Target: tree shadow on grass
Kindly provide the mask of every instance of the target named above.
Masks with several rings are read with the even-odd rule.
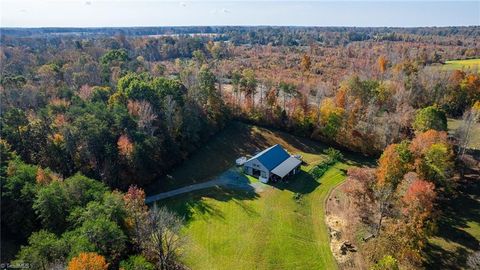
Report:
[[[223,220],[225,219],[224,213],[214,205],[205,200],[205,198],[210,198],[222,202],[232,201],[237,205],[244,209],[248,215],[258,215],[253,208],[250,207],[243,202],[245,200],[253,200],[258,198],[259,196],[252,187],[248,188],[247,187],[240,189],[232,189],[216,186],[216,187],[200,190],[156,202],[158,206],[164,206],[178,215],[184,218],[187,225],[194,217],[199,217],[207,219],[212,218]]]
[[[448,243],[455,243],[456,251],[450,251],[445,249],[440,246],[434,244],[430,244],[427,249],[427,268],[432,269],[459,269],[465,267],[465,263],[469,252],[480,249],[480,239],[476,238],[465,229],[469,227],[468,221],[480,222],[480,181],[477,174],[477,179],[467,179],[460,186],[459,195],[440,205],[442,212],[438,222],[438,231],[436,234],[437,237],[441,238]]]
[[[427,247],[428,252],[426,258],[427,263],[426,265],[426,269],[430,269],[434,270],[441,269],[464,269],[469,252],[465,248],[461,247],[457,247],[455,251],[448,251],[437,245],[429,243]]]
[[[302,170],[298,174],[289,177],[285,180],[270,184],[272,186],[278,189],[283,190],[288,190],[292,192],[297,193],[304,195],[313,192],[321,183],[317,181],[307,172]]]

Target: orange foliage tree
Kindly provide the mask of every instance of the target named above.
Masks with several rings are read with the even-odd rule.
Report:
[[[68,270],[106,270],[108,269],[108,265],[104,257],[96,253],[92,252],[82,252],[71,260],[68,265]]]
[[[391,185],[395,189],[402,179],[404,175],[411,167],[411,154],[408,148],[408,142],[403,142],[400,144],[392,144],[388,146],[384,151],[379,160],[379,163],[377,171],[377,178],[378,184],[382,186],[387,185]]]

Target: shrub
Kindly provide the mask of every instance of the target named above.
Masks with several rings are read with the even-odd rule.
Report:
[[[343,159],[343,155],[339,150],[329,147],[325,152],[327,155],[329,159],[332,164],[339,161]]]

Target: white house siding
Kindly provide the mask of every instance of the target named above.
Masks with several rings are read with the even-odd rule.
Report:
[[[269,170],[260,163],[257,159],[247,161],[244,165],[245,171],[248,174],[253,175],[253,169],[256,169],[260,171],[262,177],[264,177],[268,179],[270,175]]]

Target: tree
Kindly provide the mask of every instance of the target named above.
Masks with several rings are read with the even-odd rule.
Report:
[[[154,132],[158,127],[154,126],[154,122],[158,118],[153,109],[153,108],[149,102],[144,100],[140,101],[135,101],[129,100],[127,105],[130,115],[136,118],[138,127],[140,130],[153,137]]]
[[[126,236],[118,225],[107,217],[103,216],[97,219],[91,220],[86,220],[82,225],[76,232],[77,234],[86,236],[89,242],[92,243],[96,251],[105,256],[106,256],[109,261],[114,261],[121,257],[125,251],[126,245]]]
[[[289,101],[292,96],[296,96],[298,93],[296,87],[293,83],[290,83],[282,81],[279,84],[278,88],[282,91],[283,95],[283,110],[286,111],[286,106],[287,98]]]
[[[402,199],[403,205],[403,211],[404,216],[403,221],[399,224],[404,245],[403,252],[407,257],[414,258],[417,262],[421,256],[427,242],[427,237],[433,224],[432,213],[434,210],[434,203],[436,196],[435,188],[434,184],[417,178],[412,181]]]
[[[150,258],[157,263],[157,268],[163,270],[174,268],[177,263],[177,259],[181,248],[183,244],[183,239],[179,233],[182,225],[182,220],[165,208],[157,208],[155,205],[148,213],[141,227],[140,240],[140,245],[143,252],[147,258]]]
[[[108,269],[108,265],[104,257],[96,253],[92,252],[82,252],[71,260],[68,265],[68,270],[106,270]]]
[[[124,223],[127,216],[125,205],[122,194],[116,190],[112,192],[106,192],[103,197],[100,201],[92,201],[87,204],[85,208],[79,207],[75,208],[70,214],[68,218],[71,224],[75,224],[77,226],[81,226],[82,223],[88,220],[95,220],[100,219],[105,217],[109,220],[114,222],[124,228]]]
[[[388,61],[385,56],[384,57],[383,55],[379,57],[377,61],[378,69],[381,74],[385,73],[387,67]]]
[[[142,236],[142,226],[148,214],[148,209],[145,203],[145,192],[141,189],[135,186],[130,186],[128,190],[123,197],[127,216],[125,222],[130,233],[130,237],[135,244],[139,247],[141,246]]]
[[[201,106],[203,106],[207,113],[207,116],[209,120],[216,124],[220,119],[222,115],[223,105],[220,94],[215,86],[216,79],[215,76],[208,67],[205,65],[201,67],[198,75],[198,79],[200,94],[202,98]]]
[[[42,231],[35,232],[29,237],[27,246],[22,246],[22,247],[17,257],[18,260],[29,263],[32,269],[40,269],[44,270],[55,269],[54,265],[55,266],[59,266],[63,265],[66,257],[66,252],[65,247],[62,242],[57,238],[55,234],[49,232],[44,230],[40,230]]]
[[[2,202],[1,212],[2,231],[4,230],[21,239],[26,240],[31,233],[38,227],[37,220],[37,216],[32,208],[37,193],[36,178],[37,167],[35,166],[26,164],[18,159],[9,161],[6,171],[6,179],[2,178],[1,180],[2,190],[1,198]],[[2,163],[5,156],[1,155]]]
[[[39,190],[34,203],[33,208],[40,219],[42,223],[43,227],[55,232],[60,233],[64,231],[67,227],[67,223],[66,218],[71,206],[70,199],[67,194],[64,188],[60,182],[52,182],[52,183],[44,187]]]
[[[303,71],[308,72],[310,71],[311,65],[311,58],[307,54],[303,54],[300,65]]]
[[[438,143],[442,143],[447,144],[447,133],[443,131],[437,131],[432,129],[422,133],[417,133],[411,142],[409,148],[413,155],[415,155],[417,158],[423,156],[426,152],[433,144]]]
[[[331,98],[325,98],[322,102],[320,109],[320,123],[323,127],[322,131],[327,138],[334,138],[341,126],[343,114],[344,114],[344,109],[336,106]]]
[[[412,165],[412,161],[413,161],[411,153],[408,149],[409,145],[407,141],[405,141],[400,144],[392,144],[387,147],[382,154],[379,161],[377,172],[377,181],[380,186],[390,185],[394,190],[402,179],[405,173],[408,172]]]
[[[419,110],[416,114],[415,119],[413,124],[413,128],[418,132],[423,132],[432,129],[440,131],[447,131],[447,119],[444,111],[440,109],[436,106],[430,106]]]
[[[426,151],[424,157],[421,159],[416,161],[417,172],[424,178],[434,182],[438,186],[449,188],[452,188],[452,183],[447,181],[454,167],[453,158],[453,153],[448,144],[440,143],[435,143],[430,146]]]
[[[233,71],[231,75],[231,79],[233,88],[233,91],[235,95],[235,100],[234,105],[238,108],[239,96],[241,89],[240,90],[242,75],[241,73],[237,71]]]
[[[134,145],[128,137],[127,135],[122,134],[119,138],[117,142],[117,147],[120,155],[121,155],[129,159],[133,156],[132,155],[134,149]]]
[[[131,256],[126,260],[120,262],[120,269],[123,270],[154,270],[155,268],[154,264],[153,264],[146,260],[144,256],[138,255],[134,255],[132,256]]]
[[[480,120],[480,101],[477,101],[472,108],[464,113],[461,126],[456,132],[456,136],[459,141],[459,157],[462,157],[465,153],[466,149],[467,149],[472,138],[473,128],[475,124]]]
[[[246,96],[250,100],[252,104],[252,108],[254,108],[256,90],[258,81],[254,72],[252,69],[244,69],[242,73],[242,77],[240,81],[241,90],[245,93],[245,98]]]
[[[480,251],[476,251],[474,252],[468,256],[467,261],[467,266],[471,268],[469,269],[476,269],[480,268]]]

